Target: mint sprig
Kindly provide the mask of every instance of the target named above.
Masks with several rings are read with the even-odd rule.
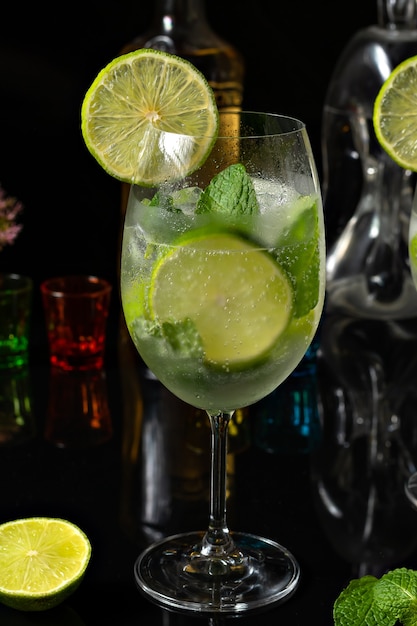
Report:
[[[333,609],[334,626],[394,626],[398,621],[404,626],[417,626],[417,571],[402,568],[398,568],[387,573],[379,579],[373,576],[365,576],[361,578],[352,580],[335,601]]]
[[[199,198],[196,210],[196,214],[213,213],[217,213],[226,216],[235,216],[252,215],[259,212],[259,206],[254,187],[252,181],[243,164],[238,163],[231,165],[212,178],[209,184],[202,193]]]

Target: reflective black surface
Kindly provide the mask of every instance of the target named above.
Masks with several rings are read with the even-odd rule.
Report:
[[[117,2],[74,2],[62,8],[66,30],[57,19],[51,24],[50,5],[9,3],[1,39],[0,127],[1,133],[0,180],[6,191],[24,203],[23,229],[15,245],[1,251],[1,270],[26,273],[35,279],[35,344],[29,371],[14,377],[0,373],[0,389],[15,399],[13,409],[20,405],[24,424],[16,431],[12,425],[0,442],[0,521],[31,515],[62,516],[82,526],[93,543],[93,556],[82,585],[64,605],[46,614],[21,614],[0,605],[1,626],[95,626],[99,624],[126,625],[189,626],[208,621],[167,613],[142,598],[134,583],[133,566],[140,550],[163,533],[204,528],[207,518],[207,473],[197,461],[207,467],[207,452],[201,453],[208,434],[204,427],[195,431],[189,447],[198,451],[194,456],[184,454],[184,433],[190,432],[181,407],[171,405],[168,433],[161,425],[167,398],[156,382],[144,381],[139,394],[133,365],[119,357],[113,331],[106,371],[107,399],[113,426],[112,438],[98,447],[77,450],[56,447],[43,438],[53,389],[46,354],[38,287],[41,280],[52,275],[81,271],[108,277],[115,286],[120,222],[120,185],[97,165],[81,141],[79,109],[84,95],[96,73],[132,38],[147,28],[153,3],[125,0]],[[327,369],[323,389],[330,394],[326,403],[326,453],[316,432],[311,443],[285,427],[286,445],[282,442],[277,424],[259,424],[265,408],[249,415],[250,426],[237,441],[228,520],[232,529],[260,533],[288,547],[301,564],[301,583],[296,593],[287,603],[262,615],[239,618],[243,626],[257,623],[332,626],[332,603],[350,578],[369,567],[359,562],[381,512],[387,512],[383,541],[380,532],[372,547],[382,569],[389,554],[389,566],[417,566],[415,513],[403,499],[402,480],[414,463],[400,461],[401,471],[393,453],[378,484],[385,501],[376,500],[369,463],[369,431],[353,445],[332,426],[337,417],[349,435],[352,404],[358,396],[341,393],[340,373],[333,360]],[[241,49],[247,63],[245,107],[290,114],[306,120],[317,162],[320,168],[319,136],[323,98],[337,58],[353,32],[376,21],[376,3],[353,0],[342,21],[337,3],[289,3],[278,20],[271,19],[271,2],[260,0],[249,18],[242,19],[242,2],[210,0],[207,12],[216,31]],[[407,387],[392,392],[397,399],[407,398],[406,450],[415,448],[412,418],[416,409],[417,372],[409,353],[416,352],[412,344],[406,359],[398,360],[398,350],[385,349],[384,361],[399,364],[394,378],[407,380]],[[348,354],[347,372],[362,372],[361,341],[358,346],[348,334],[346,345],[336,355]],[[330,471],[330,486],[343,487],[348,507],[332,506],[320,477]],[[280,67],[280,90],[270,89],[272,67]],[[192,476],[185,480],[175,469],[178,458]],[[349,499],[349,484],[358,487],[356,498]],[[361,395],[370,399],[369,384]],[[313,46],[311,35],[313,22],[316,36]],[[4,445],[11,436],[17,445]],[[378,326],[376,344],[383,333]]]
[[[128,343],[120,342],[117,328],[112,327],[102,404],[109,409],[113,430],[111,438],[100,445],[81,447],[57,447],[44,438],[54,392],[54,380],[44,350],[33,351],[29,375],[33,418],[25,438],[17,438],[15,445],[3,443],[0,449],[1,492],[0,522],[27,516],[55,516],[72,520],[88,534],[93,546],[92,558],[82,585],[60,608],[41,614],[23,614],[0,605],[0,624],[26,626],[34,624],[62,626],[109,624],[124,626],[133,624],[190,625],[202,623],[219,624],[232,618],[191,617],[165,611],[146,600],[134,584],[134,564],[141,549],[165,535],[188,530],[205,530],[208,512],[209,429],[205,416],[178,402],[140,367]],[[262,614],[235,618],[245,625],[256,624],[260,618],[265,624],[290,623],[295,626],[316,623],[332,626],[332,603],[351,578],[367,573],[381,575],[386,569],[401,566],[417,568],[417,514],[404,494],[404,482],[414,466],[414,428],[411,418],[414,391],[408,382],[398,392],[410,406],[395,434],[383,438],[373,463],[370,451],[375,436],[359,418],[359,431],[354,404],[355,390],[346,392],[344,404],[334,400],[341,397],[340,371],[360,374],[362,370],[353,359],[339,369],[341,346],[354,347],[358,356],[368,335],[349,330],[347,345],[339,326],[323,324],[320,353],[318,414],[324,425],[317,439],[317,428],[309,448],[295,445],[286,425],[279,451],[264,450],[257,435],[264,412],[253,407],[239,416],[233,430],[229,468],[228,522],[232,530],[261,534],[289,548],[301,566],[301,579],[297,591],[287,602]],[[392,433],[393,415],[387,422],[378,421],[380,433]],[[334,349],[329,374],[328,336]],[[364,386],[361,394],[371,404],[372,392]],[[347,386],[357,384],[348,377]],[[354,419],[356,436],[351,437]]]

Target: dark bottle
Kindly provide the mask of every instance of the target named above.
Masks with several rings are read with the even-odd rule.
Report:
[[[327,306],[349,315],[378,319],[403,319],[417,315],[417,293],[411,281],[407,249],[408,227],[416,176],[397,165],[385,152],[376,139],[372,119],[375,99],[382,85],[394,68],[404,59],[417,54],[417,0],[378,0],[378,23],[357,32],[347,45],[336,65],[326,95],[322,121],[323,193],[328,248],[327,269]]]
[[[205,76],[214,91],[219,109],[234,110],[241,108],[243,95],[244,65],[242,56],[234,47],[215,33],[207,21],[204,0],[156,0],[152,22],[150,28],[125,46],[121,52],[125,53],[141,48],[153,48],[175,54],[188,60],[196,66]]]
[[[162,437],[156,436],[154,444],[168,445],[165,431],[170,428],[186,434],[186,438],[175,447],[172,436],[167,438],[170,442],[169,451],[159,456],[164,459],[166,476],[157,473],[161,481],[161,492],[157,495],[163,505],[154,509],[148,498],[149,494],[145,491],[141,497],[146,499],[145,511],[137,512],[142,524],[156,528],[169,524],[177,503],[182,501],[199,502],[199,490],[208,475],[207,455],[210,445],[210,430],[208,418],[205,412],[185,404],[164,388],[144,366],[131,341],[123,317],[120,330],[119,357],[124,374],[122,382],[124,397],[124,439],[126,443],[123,455],[127,476],[135,476],[135,469],[141,463],[138,450],[146,443],[149,415],[153,416],[152,407],[157,406],[158,420],[150,419],[151,429],[160,421],[164,426],[159,431]],[[233,111],[241,109],[243,96],[244,70],[243,58],[237,49],[214,32],[207,20],[204,0],[156,0],[151,24],[147,31],[135,38],[121,49],[120,55],[142,48],[153,48],[175,54],[188,60],[204,74],[214,92],[219,111]],[[236,411],[229,428],[230,438],[228,461],[229,481],[233,479],[234,455],[249,446],[249,428],[246,408]],[[130,186],[123,183],[121,205],[123,222]],[[139,384],[139,372],[144,375],[144,390]],[[177,455],[181,458],[181,462],[174,462]],[[203,497],[205,514],[207,503]]]
[[[135,38],[121,49],[121,55],[142,48],[152,48],[175,54],[188,60],[204,74],[214,92],[219,111],[231,111],[238,110],[242,107],[244,78],[244,64],[243,57],[237,49],[214,32],[207,20],[204,0],[156,0],[151,24],[147,31]],[[129,186],[124,184],[122,188],[122,213],[124,214],[128,196]]]

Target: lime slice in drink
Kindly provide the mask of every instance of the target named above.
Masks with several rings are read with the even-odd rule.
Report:
[[[91,556],[91,544],[82,530],[66,520],[43,517],[14,520],[0,525],[0,601],[13,608],[26,611],[38,611],[52,608],[67,598],[80,584]]]
[[[183,177],[196,169],[206,160],[218,131],[218,113],[213,92],[203,75],[188,61],[165,52],[149,49],[140,49],[114,59],[97,76],[85,95],[81,112],[81,125],[83,137],[87,147],[102,167],[111,175],[120,180],[145,186],[153,186],[165,181]],[[178,135],[169,138],[160,131],[167,131]]]
[[[149,294],[149,308],[151,316],[160,325],[166,323],[177,324],[188,320],[194,325],[201,339],[206,361],[216,365],[244,368],[267,355],[285,330],[291,318],[293,302],[293,291],[286,274],[271,255],[239,235],[225,232],[210,232],[205,229],[199,232],[189,233],[178,240],[175,248],[157,262],[153,272]]]
[[[374,104],[373,121],[376,137],[381,145],[391,158],[403,168],[417,171],[417,55],[400,63],[391,73],[380,89]]]

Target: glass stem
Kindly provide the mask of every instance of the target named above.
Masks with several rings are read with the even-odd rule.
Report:
[[[227,525],[226,516],[227,481],[227,446],[229,421],[235,411],[213,414],[208,412],[211,428],[211,472],[210,495],[210,509],[209,526],[204,538],[201,552],[206,556],[213,557],[218,557],[229,554],[234,547]]]

